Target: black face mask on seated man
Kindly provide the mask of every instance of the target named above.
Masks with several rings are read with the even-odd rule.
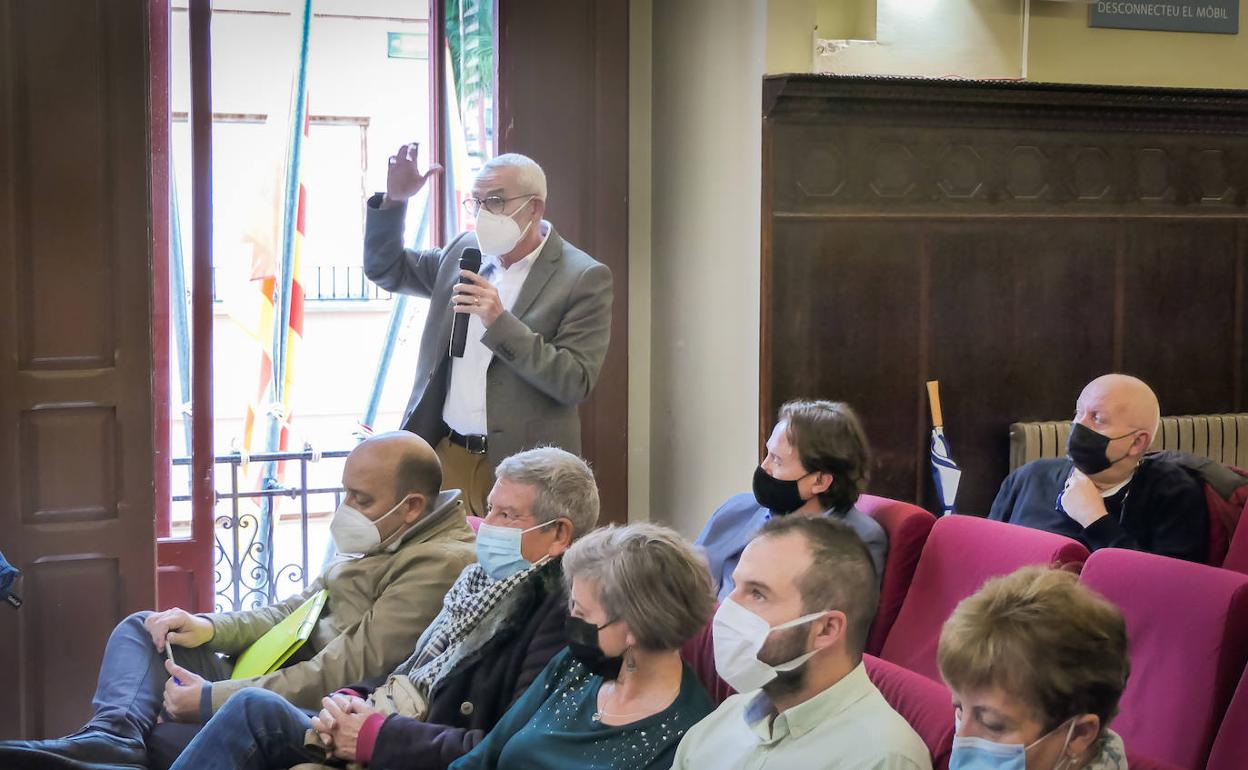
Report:
[[[812,472],[794,480],[779,480],[768,474],[761,465],[755,471],[752,487],[754,495],[758,504],[776,514],[785,515],[791,513],[801,507],[808,500],[802,498],[799,488],[799,482],[809,476]]]
[[[1116,437],[1105,436],[1079,423],[1073,423],[1071,432],[1067,440],[1067,455],[1072,461],[1077,469],[1087,475],[1100,473],[1128,455],[1124,454],[1116,460],[1110,460],[1107,454],[1109,442],[1128,437],[1140,431],[1137,429]]]

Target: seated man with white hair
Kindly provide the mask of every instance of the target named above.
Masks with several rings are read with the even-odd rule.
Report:
[[[215,715],[174,766],[174,770],[284,770],[300,763],[345,762],[388,770],[442,770],[477,745],[567,643],[568,596],[563,585],[563,560],[570,546],[595,527],[600,505],[593,473],[582,459],[554,447],[542,447],[506,458],[498,467],[498,479],[489,495],[491,509],[477,536],[478,562],[465,568],[443,600],[443,607],[405,661],[384,676],[323,697],[323,711],[313,716],[263,688],[243,690]]]
[[[475,219],[475,230],[459,234],[446,248],[421,251],[404,248],[406,204],[440,168],[418,169],[417,144],[407,144],[390,157],[386,191],[368,201],[364,256],[365,274],[384,290],[430,298],[412,393],[401,425],[434,444],[443,467],[445,488],[461,488],[472,515],[483,516],[494,469],[503,458],[536,445],[553,445],[579,455],[581,439],[577,405],[588,397],[597,380],[608,347],[612,300],[611,270],[562,238],[544,217],[547,198],[546,176],[538,164],[526,156],[508,152],[487,161],[478,174],[465,206]],[[469,318],[462,357],[449,354],[453,323],[463,313]],[[461,257],[477,248],[482,256],[479,273],[459,269]]]
[[[1160,425],[1160,403],[1151,388],[1138,378],[1122,374],[1106,374],[1090,382],[1079,396],[1065,458],[1036,460],[1015,470],[1004,482],[992,505],[989,518],[1053,532],[1078,540],[1091,550],[1112,547],[1140,550],[1202,563],[1207,559],[1209,518],[1201,482],[1189,471],[1169,458],[1145,456]]]

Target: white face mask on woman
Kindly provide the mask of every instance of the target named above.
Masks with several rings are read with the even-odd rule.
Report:
[[[771,633],[807,623],[824,616],[824,612],[812,613],[772,627],[766,620],[730,599],[726,599],[719,607],[714,617],[712,629],[716,670],[719,676],[739,693],[758,689],[771,682],[782,671],[792,671],[807,662],[818,650],[812,650],[787,663],[772,665],[761,661],[757,656]]]
[[[337,508],[332,518],[330,528],[331,536],[339,553],[366,554],[380,548],[382,541],[377,524],[395,512],[409,499],[410,495],[404,497],[391,509],[376,520],[371,520],[361,512],[344,502]],[[400,532],[401,528],[390,536]]]
[[[531,219],[522,230],[514,219],[515,215],[526,208],[535,196],[531,195],[528,201],[510,215],[491,213],[483,208],[477,212],[475,231],[480,249],[483,254],[499,257],[512,251],[532,225]]]

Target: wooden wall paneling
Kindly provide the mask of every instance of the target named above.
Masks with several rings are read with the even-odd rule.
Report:
[[[1124,369],[1161,386],[1155,386],[1165,415],[1203,414],[1209,405],[1224,404],[1228,412],[1240,409],[1235,393],[1236,293],[1234,289],[1240,256],[1236,223],[1229,221],[1125,222],[1126,266],[1123,294],[1127,333],[1124,338]],[[1183,291],[1158,291],[1167,286],[1182,287]]]
[[[549,193],[547,217],[564,237],[613,270],[614,300],[610,348],[592,397],[581,406],[583,453],[594,469],[602,500],[602,523],[627,521],[628,307],[628,210],[628,0],[497,0],[497,150],[521,152],[538,160],[547,174]]]
[[[784,380],[773,382],[768,406],[762,415],[769,433],[780,405],[791,398],[826,398],[850,403],[863,417],[868,436],[897,436],[897,441],[873,443],[872,488],[899,497],[913,496],[918,436],[912,435],[917,394],[913,386],[918,379],[919,313],[920,286],[913,278],[910,255],[918,249],[918,228],[855,220],[830,224],[804,221],[778,221],[773,234],[772,294],[763,311],[771,327],[784,330],[782,337],[771,344],[767,369],[785,373]],[[894,323],[873,326],[860,323],[863,311],[888,315]],[[793,296],[807,301],[788,302]]]
[[[65,3],[0,3],[0,157],[6,173],[0,173],[0,454],[0,548],[25,572],[24,607],[0,623],[0,676],[9,694],[0,705],[0,737],[60,735],[77,729],[88,715],[103,646],[114,624],[127,613],[152,606],[154,599],[154,541],[150,225],[146,0],[79,0]]]
[[[925,439],[929,428],[923,380],[941,379],[948,437],[964,470],[958,508],[985,514],[1008,465],[1008,423],[1018,420],[1061,418],[1070,413],[1081,385],[1096,375],[1119,368],[1139,374],[1156,387],[1167,413],[1223,412],[1245,408],[1245,276],[1248,256],[1248,97],[1245,93],[825,76],[775,76],[765,81],[763,103],[763,299],[760,438],[786,393],[860,400],[858,406],[883,467],[877,467],[871,490],[935,507]],[[861,368],[805,358],[784,347],[809,332],[811,314],[827,314],[827,287],[850,272],[863,278],[856,290],[837,294],[838,342],[858,354],[859,340],[919,338],[879,353],[905,359]],[[884,281],[918,288],[912,306],[879,301],[894,289]],[[866,226],[878,228],[869,246],[858,245]],[[865,247],[874,255],[864,265],[853,256]]]
[[[1008,467],[1008,432],[1001,427],[1002,415],[1014,415],[1014,420],[1059,419],[1073,413],[1075,398],[1085,382],[1113,366],[1115,241],[1113,225],[1090,221],[1058,228],[1045,219],[1011,221],[1007,226],[993,223],[942,221],[927,225],[931,269],[929,315],[925,323],[929,353],[924,379],[939,379],[950,447],[970,484],[959,490],[958,503],[962,512],[987,514],[996,486],[976,481],[1004,478]],[[926,451],[919,468],[927,470]]]

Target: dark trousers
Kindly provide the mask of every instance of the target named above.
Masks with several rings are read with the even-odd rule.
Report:
[[[97,688],[93,701],[93,716],[85,728],[103,730],[115,735],[143,742],[155,724],[162,707],[165,684],[169,677],[164,667],[165,655],[157,651],[142,623],[152,612],[140,612],[129,616],[116,626],[108,640],[101,665]],[[230,677],[232,665],[205,647],[190,649],[174,645],[173,652],[177,664],[211,681],[219,681]]]
[[[285,770],[299,764],[325,762],[324,751],[308,749],[304,745],[305,732],[311,727],[311,715],[297,708],[276,693],[258,688],[245,688],[234,694],[193,739],[173,765],[172,770]]]

